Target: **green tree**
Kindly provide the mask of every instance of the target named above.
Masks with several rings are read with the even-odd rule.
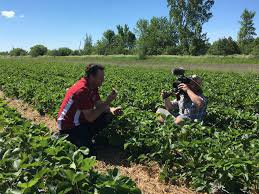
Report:
[[[71,55],[76,56],[80,56],[81,55],[79,50],[74,50]]]
[[[70,49],[66,47],[62,47],[62,48],[52,50],[48,50],[47,54],[51,56],[67,56],[72,55],[73,51]]]
[[[257,12],[249,11],[246,9],[242,12],[240,24],[241,24],[240,32],[239,30],[238,35],[238,43],[241,49],[241,52],[244,54],[248,54],[252,52],[253,46],[254,36],[256,36],[256,34],[253,19],[256,13]]]
[[[93,50],[92,38],[91,35],[88,35],[87,32],[85,36],[84,43],[83,54],[88,55],[92,54]]]
[[[8,53],[12,56],[23,56],[27,55],[27,51],[24,50],[20,48],[14,48]]]
[[[203,54],[203,48],[207,43],[206,34],[202,34],[202,28],[203,24],[207,22],[212,16],[212,14],[210,11],[214,3],[214,0],[167,0],[169,9],[170,21],[177,34],[179,42],[179,47],[182,54],[190,54],[194,55]]]
[[[94,52],[101,55],[118,54],[129,54],[133,53],[133,49],[135,48],[136,41],[136,37],[134,33],[130,31],[128,26],[124,24],[124,27],[120,25],[117,25],[117,34],[112,30],[107,30],[103,33],[103,37],[99,40],[97,42],[94,48]]]
[[[49,50],[47,51],[47,55],[52,56],[59,56],[58,50],[56,49],[52,49],[54,50]]]
[[[138,37],[137,46],[138,54],[138,58],[142,60],[146,58],[147,52],[148,39],[147,41],[148,33],[148,27],[149,23],[148,20],[144,19],[141,19],[137,21],[136,27],[135,31],[136,31]]]
[[[59,48],[58,51],[59,56],[67,56],[71,55],[73,51],[69,48],[65,47],[61,47],[63,48]]]
[[[254,40],[253,45],[252,53],[251,54],[258,56],[259,56],[259,37],[258,37]]]
[[[115,37],[115,32],[112,30],[108,30],[104,32],[103,35],[104,39],[107,40],[107,44],[111,46],[114,45]]]
[[[102,44],[102,48],[106,49],[105,50],[104,53],[105,55],[114,54],[115,41],[116,37],[115,39],[115,32],[112,30],[108,30],[104,32],[103,35],[103,39],[101,40]]]
[[[130,31],[128,25],[125,24],[124,27],[120,25],[117,25],[117,33],[115,38],[116,44],[115,42],[116,49],[116,53],[119,54],[130,54],[135,46],[136,41],[136,37],[134,33]]]
[[[2,56],[5,56],[9,54],[8,51],[4,51],[0,52],[1,57]]]
[[[202,29],[200,25],[197,25],[194,33],[194,37],[193,35],[190,40],[189,53],[192,55],[205,55],[209,48],[209,44],[208,40],[206,36],[206,33],[202,33]]]
[[[99,55],[108,55],[107,44],[108,46],[107,40],[106,40],[103,38],[102,40],[98,40],[95,47],[96,53]]]
[[[147,54],[148,55],[172,54],[177,54],[172,52],[176,52],[176,48],[177,40],[175,34],[175,33],[170,23],[166,17],[153,17],[150,21],[143,19],[138,20],[138,21],[136,25],[136,32],[139,38],[138,41],[138,51],[140,56]]]
[[[30,55],[33,57],[41,56],[46,55],[48,50],[47,47],[46,47],[42,45],[36,45],[30,48]]]
[[[236,41],[235,41],[230,37],[226,38],[223,38],[216,41],[211,45],[208,51],[208,54],[215,55],[224,55],[224,56],[228,55],[239,54],[240,52],[240,50]]]

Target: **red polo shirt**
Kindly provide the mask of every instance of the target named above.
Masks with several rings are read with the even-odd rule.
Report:
[[[88,122],[87,121],[82,112],[82,110],[93,109],[95,105],[96,101],[100,101],[100,95],[99,97],[98,89],[93,90],[89,89],[87,81],[87,78],[83,78],[78,81],[71,87],[67,90],[65,97],[62,103],[58,114],[58,118],[57,121],[59,130],[70,129],[80,125],[82,123]]]

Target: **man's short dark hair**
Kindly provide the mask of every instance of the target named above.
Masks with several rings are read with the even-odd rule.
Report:
[[[86,65],[85,73],[85,77],[89,78],[91,74],[92,75],[95,76],[97,74],[98,70],[104,70],[104,67],[100,64],[96,64],[93,63]]]

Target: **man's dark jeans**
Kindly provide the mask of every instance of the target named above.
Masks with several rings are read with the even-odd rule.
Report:
[[[90,152],[94,150],[92,140],[95,135],[102,129],[106,127],[112,120],[113,119],[113,115],[110,113],[104,113],[98,117],[94,122],[90,123],[84,123],[74,128],[67,130],[60,130],[60,135],[64,134],[68,135],[68,138],[67,138],[70,142],[74,144],[78,147],[85,146],[89,148],[90,150]]]

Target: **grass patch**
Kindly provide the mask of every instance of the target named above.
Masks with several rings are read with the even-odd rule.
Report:
[[[25,62],[47,63],[52,62],[78,64],[96,63],[116,65],[122,66],[141,67],[152,69],[170,69],[177,66],[182,66],[187,69],[194,70],[198,69],[201,70],[217,71],[240,72],[259,72],[259,57],[248,55],[219,56],[213,56],[209,55],[201,56],[175,56],[171,55],[153,56],[148,56],[146,60],[139,60],[137,56],[133,55],[113,55],[107,56],[93,55],[88,56],[76,56],[58,57],[42,56],[44,57],[33,58],[29,56],[23,57],[1,57],[0,60],[11,60]]]

